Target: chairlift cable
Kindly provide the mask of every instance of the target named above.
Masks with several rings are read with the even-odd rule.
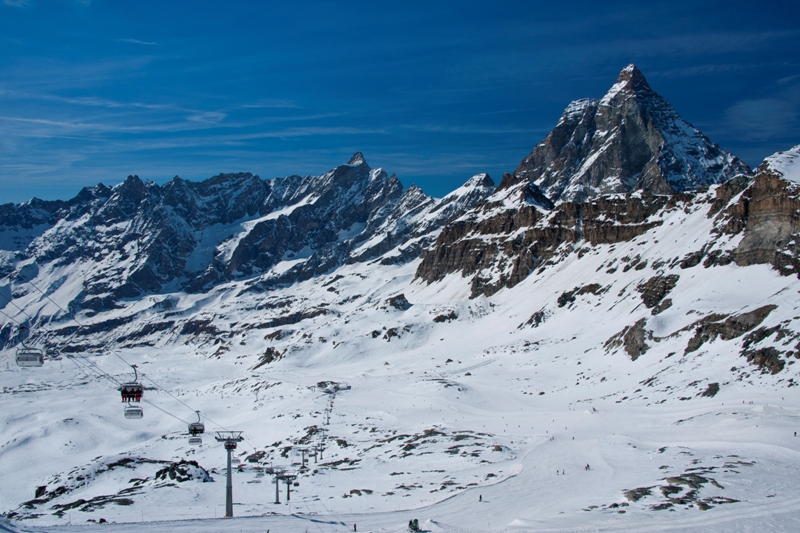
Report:
[[[164,409],[160,407],[148,400],[142,399],[142,402],[147,404],[153,407],[174,418],[179,421],[183,424],[185,425],[188,423],[183,420],[177,416]]]
[[[111,354],[115,356],[132,369],[134,366],[126,360],[114,349],[108,347],[109,341],[103,344],[103,351]],[[61,305],[56,302],[31,281],[27,282],[48,300],[59,308],[64,314],[69,314]],[[149,377],[143,374],[142,373],[142,378],[146,378],[158,388],[191,410],[196,411],[185,403],[177,398]],[[70,318],[80,327],[73,334],[75,336],[80,329],[87,326],[83,324],[74,316]],[[89,333],[96,341],[103,343],[103,340],[96,333]]]
[[[14,303],[12,299],[9,299],[6,295],[1,292],[0,291],[0,296],[2,296],[6,301],[12,305],[19,311],[24,314],[32,321],[34,320],[33,317],[21,308]]]
[[[33,287],[48,300],[59,308],[63,312],[68,315],[70,313],[44,292],[35,284],[31,281],[26,282]],[[124,363],[130,367],[132,365],[112,349],[108,350],[108,351],[117,357]],[[78,319],[73,316],[71,319],[81,328],[87,327],[87,325],[81,323]],[[103,342],[94,332],[89,334],[98,341]],[[104,350],[110,342],[110,341],[103,343]]]
[[[19,322],[4,312],[0,310],[0,313],[4,315],[5,317],[19,326],[20,324],[20,322]]]
[[[74,362],[77,366],[87,368],[92,371],[98,376],[109,380],[119,384],[116,379],[101,370],[89,362],[85,360],[81,361],[79,359],[72,357],[68,357],[66,358]]]
[[[94,372],[100,377],[104,377],[119,386],[121,382],[97,366],[94,362],[90,361],[82,355],[78,355],[79,360],[72,356],[66,357],[77,363],[81,360],[82,364]],[[67,311],[35,285],[35,284],[29,281],[28,283],[55,305],[63,312],[67,313]],[[166,414],[184,423],[187,423],[177,416],[149,401],[145,400],[145,402]],[[33,320],[31,316],[6,297],[8,301],[23,313]],[[148,377],[147,379],[159,388],[174,398],[175,397]],[[72,319],[80,326],[73,335],[77,334],[78,330],[86,326],[73,317]],[[134,366],[127,362],[122,357],[110,350],[115,355],[121,360],[129,366]],[[5,316],[19,325],[19,323],[4,312],[0,311]],[[95,334],[90,334],[98,340],[99,340]],[[188,407],[184,402],[180,402]]]
[[[92,369],[116,384],[119,387],[122,383],[114,377],[103,370],[95,363],[84,356],[80,355],[76,356],[83,361],[83,364]],[[69,359],[76,360],[75,356],[67,355],[66,357]]]
[[[146,379],[158,388],[193,412],[197,412],[197,410],[178,398],[151,378],[145,374],[142,374],[142,379]],[[31,281],[27,282],[49,301],[66,314],[69,315],[69,312]],[[129,367],[133,367],[133,365],[127,361],[112,348],[103,351],[114,355]],[[120,382],[98,367],[93,362],[89,362],[84,358],[90,364],[109,379],[110,379],[120,386]],[[178,420],[185,423],[182,419],[148,401],[147,403]],[[220,428],[227,431],[227,428],[209,418],[208,416],[202,415],[207,421]],[[81,328],[88,327],[81,323],[76,317],[72,316],[71,320],[78,324],[79,328],[73,334],[74,337]],[[18,307],[6,297],[8,301],[32,320],[34,319],[26,312]],[[98,335],[94,333],[89,334],[96,340],[102,342]],[[244,440],[255,452],[258,449],[245,439]],[[103,344],[103,348],[108,348],[109,341]],[[10,318],[7,314],[3,313],[6,317]]]

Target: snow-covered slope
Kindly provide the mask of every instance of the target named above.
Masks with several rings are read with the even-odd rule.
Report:
[[[549,268],[489,297],[470,298],[469,282],[456,273],[430,284],[413,279],[419,260],[400,264],[356,263],[267,294],[244,291],[246,282],[232,281],[210,294],[175,293],[135,302],[93,318],[125,324],[100,339],[135,337],[139,345],[117,352],[145,373],[145,419],[124,420],[114,387],[98,370],[125,381],[130,370],[109,351],[50,360],[40,370],[9,367],[2,373],[4,441],[0,450],[3,478],[15,480],[0,488],[0,500],[15,519],[28,518],[39,524],[106,520],[132,522],[221,516],[224,502],[223,449],[207,434],[201,447],[188,446],[185,426],[200,409],[209,430],[242,429],[246,439],[237,451],[243,462],[234,477],[235,516],[280,515],[261,519],[262,528],[321,526],[326,531],[351,525],[396,531],[415,516],[437,531],[597,527],[626,529],[648,527],[731,530],[750,517],[788,532],[797,522],[796,503],[798,440],[792,436],[799,409],[795,359],[800,353],[796,275],[786,276],[769,266],[685,260],[686,251],[701,248],[721,221],[709,216],[719,192],[713,189],[694,198],[680,200],[652,215],[660,221],[632,240],[566,248]],[[288,503],[274,504],[274,486],[255,469],[272,465],[300,471],[300,447],[324,445],[323,454],[302,473]],[[742,236],[719,234],[705,258],[740,245]],[[334,381],[351,386],[331,396],[317,384]],[[734,207],[741,194],[726,201],[720,214]],[[23,292],[28,285],[14,282],[13,292]]]
[[[778,173],[785,179],[795,183],[800,184],[800,144],[785,152],[779,152],[767,158],[764,163],[768,169]]]

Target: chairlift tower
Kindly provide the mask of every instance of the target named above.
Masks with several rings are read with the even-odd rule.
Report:
[[[218,442],[223,442],[227,453],[227,468],[226,491],[226,511],[225,518],[233,518],[232,483],[232,476],[231,463],[232,453],[237,447],[237,443],[243,441],[242,431],[217,431],[215,438]]]
[[[286,484],[287,490],[286,497],[288,503],[290,500],[290,488],[292,484],[298,478],[297,474],[284,474],[280,477]]]
[[[308,448],[304,447],[302,447],[297,450],[301,453],[301,469],[305,469],[306,467],[306,456],[309,452]]]
[[[274,483],[276,488],[275,497],[275,504],[280,504],[279,497],[279,485],[283,475],[284,469],[272,467],[268,469],[268,473],[272,474],[274,477]]]

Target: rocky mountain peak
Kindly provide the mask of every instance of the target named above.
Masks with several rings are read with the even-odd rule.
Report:
[[[461,188],[485,188],[494,189],[495,183],[490,176],[486,173],[479,173],[470,178]]]
[[[619,87],[620,90],[627,90],[636,93],[653,92],[644,75],[634,64],[628,64],[620,73],[616,81],[614,87]]]
[[[631,64],[624,68],[611,88],[601,100],[583,99],[570,103],[555,128],[523,161],[511,177],[502,181],[500,189],[525,181],[535,184],[553,201],[581,201],[606,194],[628,193],[641,190],[657,194],[674,194],[721,182],[739,174],[750,174],[749,167],[731,154],[722,149],[681,117],[669,103],[652,89],[639,69]]]
[[[359,151],[354,154],[350,159],[347,164],[350,165],[356,165],[365,164],[366,166],[366,161],[362,153],[362,152]]]

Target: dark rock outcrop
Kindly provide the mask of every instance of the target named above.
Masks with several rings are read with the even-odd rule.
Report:
[[[646,340],[652,337],[652,333],[645,329],[646,319],[642,318],[632,325],[627,327],[607,340],[603,347],[609,352],[622,347],[633,362],[649,350],[650,346],[646,345]]]
[[[637,286],[636,290],[640,292],[642,300],[645,306],[653,310],[652,314],[657,314],[669,307],[671,303],[670,299],[664,300],[665,296],[675,287],[679,279],[678,275],[671,274],[664,276],[658,275]]]

